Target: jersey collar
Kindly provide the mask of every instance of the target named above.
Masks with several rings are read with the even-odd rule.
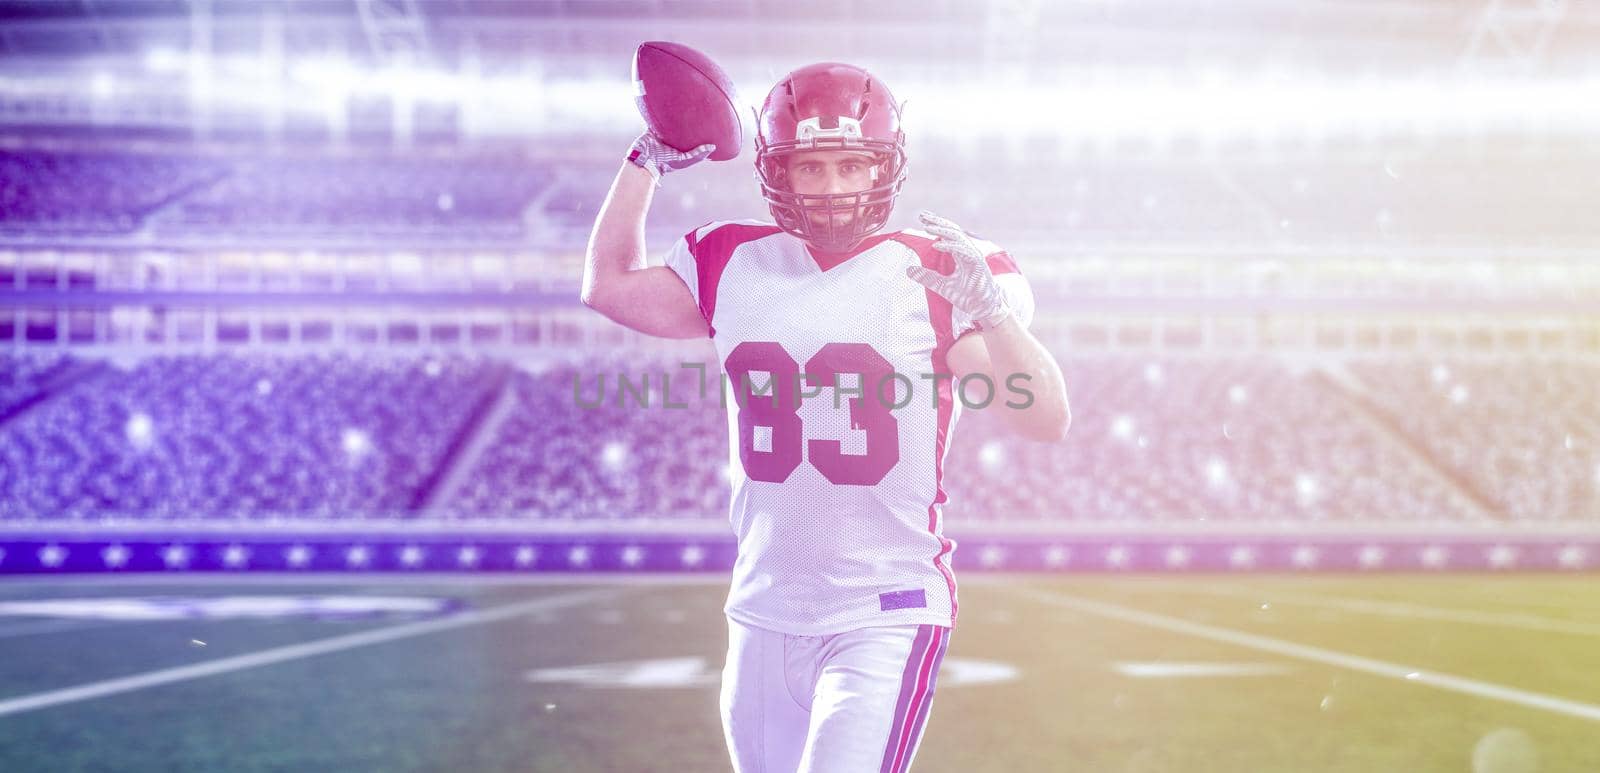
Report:
[[[893,232],[871,236],[864,240],[854,249],[848,252],[829,252],[820,250],[814,247],[808,242],[802,242],[807,253],[822,272],[826,272],[846,262],[852,258],[871,249],[879,244],[892,238]]]

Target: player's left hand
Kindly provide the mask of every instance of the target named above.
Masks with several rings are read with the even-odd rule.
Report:
[[[936,237],[933,249],[952,254],[956,270],[948,276],[916,264],[907,268],[907,275],[951,302],[953,307],[965,313],[983,329],[990,329],[1001,323],[1012,313],[987,263],[987,257],[971,236],[954,223],[924,210],[919,215],[923,228]]]

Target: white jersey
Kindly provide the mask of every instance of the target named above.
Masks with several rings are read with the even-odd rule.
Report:
[[[866,626],[916,624],[955,625],[957,587],[949,565],[956,544],[942,535],[943,461],[962,406],[954,398],[944,354],[955,339],[974,325],[944,299],[905,275],[906,267],[919,264],[948,274],[953,258],[931,248],[933,236],[914,230],[874,235],[848,257],[814,254],[804,242],[767,222],[712,222],[677,241],[664,260],[687,284],[705,317],[720,360],[729,419],[730,518],[739,546],[725,613],[741,623],[787,634],[824,635]],[[994,245],[988,262],[1020,321],[1028,325],[1034,308],[1031,291],[1011,258]],[[980,383],[966,385],[964,395],[973,406],[985,403],[986,389]],[[1020,398],[996,382],[990,409]]]

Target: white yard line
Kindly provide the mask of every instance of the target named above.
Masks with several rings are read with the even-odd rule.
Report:
[[[1196,593],[1248,599],[1254,601],[1318,607],[1411,620],[1420,619],[1584,636],[1600,637],[1600,624],[1561,620],[1537,615],[1450,609],[1400,602],[1393,602],[1303,593],[1287,593],[1268,588],[1173,583],[1164,585],[1162,589],[1183,593]]]
[[[244,670],[469,626],[495,622],[519,616],[607,598],[622,593],[617,587],[559,594],[552,597],[502,605],[431,620],[420,621],[290,645],[195,664],[164,669],[65,688],[0,701],[0,717],[162,685]]]
[[[1120,605],[1022,587],[1011,587],[1010,591],[1040,602],[1084,613],[1297,659],[1404,681],[1593,721],[1600,721],[1600,706],[1467,678],[1296,643],[1148,612]]]
[[[1286,674],[1291,670],[1282,664],[1262,663],[1184,662],[1156,661],[1118,662],[1113,664],[1113,669],[1126,676],[1137,678],[1195,678],[1272,676]]]
[[[88,628],[104,627],[115,623],[98,623],[93,621],[50,619],[30,619],[25,622],[19,622],[9,625],[0,625],[0,639],[10,638],[67,631],[76,631]]]

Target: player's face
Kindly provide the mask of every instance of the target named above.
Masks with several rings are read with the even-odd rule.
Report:
[[[840,150],[797,152],[787,159],[789,180],[792,192],[802,195],[841,194],[858,193],[874,186],[874,159],[870,154]],[[853,220],[853,212],[841,212],[831,216],[835,225],[847,225]],[[828,215],[818,212],[810,212],[809,217],[817,226],[826,224]],[[822,199],[801,200],[806,204],[824,204]]]

